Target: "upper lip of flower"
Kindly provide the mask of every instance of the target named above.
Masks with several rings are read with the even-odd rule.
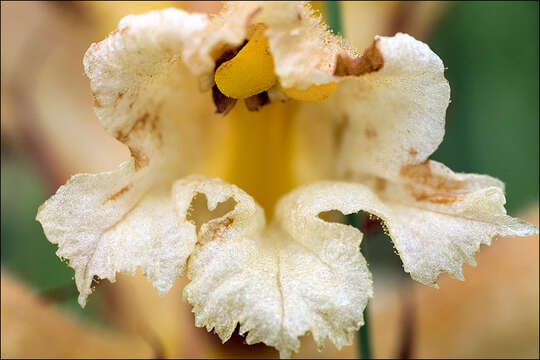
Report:
[[[298,338],[309,330],[320,345],[327,336],[339,347],[351,342],[353,332],[363,323],[362,312],[372,292],[371,277],[358,247],[363,235],[352,227],[325,222],[317,215],[334,209],[346,214],[366,210],[382,219],[404,263],[405,270],[422,283],[435,284],[441,270],[460,278],[462,262],[471,262],[481,243],[489,243],[494,236],[531,234],[537,229],[505,215],[503,184],[487,176],[455,174],[441,164],[426,160],[442,140],[449,92],[442,62],[426,45],[404,34],[377,38],[361,58],[343,42],[329,33],[304,3],[234,3],[210,21],[206,16],[172,9],[123,18],[117,31],[88,50],[84,62],[96,101],[96,113],[107,130],[130,148],[132,158],[110,173],[76,175],[39,209],[38,216],[50,241],[59,244],[58,255],[70,261],[80,293],[79,302],[84,306],[94,276],[114,280],[116,271],[132,272],[141,266],[160,292],[167,292],[176,278],[186,272],[191,281],[183,295],[194,307],[197,325],[213,329],[226,341],[239,322],[248,343],[263,342],[279,349],[283,357],[298,349]],[[209,90],[214,84],[215,60],[227,50],[234,49],[245,42],[248,25],[264,22],[276,76],[284,89],[309,90],[310,86],[340,82],[333,96],[319,104],[298,103],[282,120],[294,124],[291,178],[303,185],[278,201],[272,222],[266,227],[263,209],[246,192],[219,179],[186,175],[205,162],[223,163],[223,116],[215,116],[210,94],[196,89]],[[231,210],[196,226],[189,220],[198,216],[192,199],[204,193],[210,210],[232,198]],[[313,182],[327,177],[336,181]]]

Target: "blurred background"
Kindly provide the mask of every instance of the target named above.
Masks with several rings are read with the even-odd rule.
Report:
[[[190,11],[218,12],[220,2],[1,2],[1,181],[2,357],[60,356],[97,357],[275,357],[278,353],[262,345],[246,346],[238,335],[222,346],[217,337],[195,327],[189,306],[181,301],[182,279],[168,295],[159,298],[147,280],[140,277],[120,276],[117,284],[100,283],[84,311],[78,305],[72,271],[55,256],[56,247],[48,242],[35,218],[38,206],[74,173],[109,170],[128,157],[127,149],[104,132],[93,112],[89,83],[82,69],[82,56],[91,43],[104,39],[124,15],[174,6]],[[366,48],[375,36],[406,32],[427,43],[444,62],[452,93],[447,119],[445,140],[432,157],[456,171],[488,174],[506,182],[507,211],[538,226],[539,158],[538,46],[539,42],[538,2],[411,2],[341,2],[341,24],[335,24],[335,7],[321,2],[311,2],[331,24],[358,48]],[[479,252],[477,268],[465,265],[465,283],[442,276],[439,291],[415,283],[405,274],[388,238],[366,219],[358,221],[368,236],[362,245],[374,276],[375,296],[370,305],[372,346],[375,357],[539,357],[539,316],[538,237],[499,240]],[[301,357],[359,357],[355,345],[338,351],[330,344],[321,354],[307,337],[303,342]]]

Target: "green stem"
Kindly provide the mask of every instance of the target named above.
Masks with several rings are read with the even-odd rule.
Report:
[[[360,329],[357,335],[358,337],[358,349],[360,357],[359,358],[364,360],[368,359],[372,359],[371,344],[370,338],[369,321],[369,306],[366,306],[364,313],[364,325]],[[361,231],[361,216],[358,214],[352,214],[347,216],[348,223]],[[362,250],[364,257],[368,258],[368,250],[366,244],[367,236],[364,236]]]
[[[369,306],[366,306],[364,313],[364,325],[360,329],[358,333],[358,344],[360,356],[360,359],[372,359],[371,351],[371,347],[369,327]]]
[[[335,34],[343,35],[341,12],[340,1],[325,1],[325,6],[328,24]]]

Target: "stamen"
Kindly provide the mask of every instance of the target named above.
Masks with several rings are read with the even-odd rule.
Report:
[[[336,89],[337,85],[336,81],[324,84],[318,85],[312,85],[306,89],[301,90],[294,88],[282,88],[283,92],[289,97],[293,99],[308,102],[317,102],[327,99]]]
[[[246,106],[249,111],[259,111],[259,110],[262,106],[267,105],[270,101],[269,97],[267,92],[262,92],[262,93],[255,95],[245,99],[244,100]]]
[[[225,115],[233,108],[237,101],[238,100],[226,96],[220,92],[215,84],[212,88],[212,95],[213,101],[216,107],[216,113]]]
[[[277,82],[277,77],[274,72],[274,68],[273,59],[268,44],[268,40],[264,35],[264,25],[261,24],[256,26],[252,35],[249,41],[238,53],[235,57],[219,66],[215,73],[215,82],[221,92],[230,98],[243,99],[258,94],[271,88]]]

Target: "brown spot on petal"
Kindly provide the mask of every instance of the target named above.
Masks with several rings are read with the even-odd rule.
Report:
[[[123,131],[121,130],[116,133],[115,136],[120,142],[125,143],[126,143],[132,133],[135,132],[140,131],[138,130],[143,129],[150,116],[149,112],[145,112],[142,116],[139,117],[127,131]]]
[[[155,135],[158,139],[161,139],[161,134],[158,130],[158,124],[160,119],[159,115],[151,116],[149,112],[146,112],[136,120],[133,124],[131,128],[126,131],[121,130],[117,132],[115,136],[119,141],[123,143],[127,143],[130,138],[138,133],[147,132],[150,134]],[[160,110],[156,109],[156,113]]]
[[[378,40],[375,40],[370,48],[367,49],[361,57],[352,57],[347,54],[337,54],[336,63],[334,71],[334,76],[359,76],[368,73],[380,70],[384,64],[383,56],[377,46]]]
[[[269,98],[267,91],[260,93],[249,97],[245,99],[244,100],[246,106],[249,111],[257,111],[263,106],[269,104],[270,101]]]
[[[149,154],[152,148],[159,147],[163,144],[163,136],[160,130],[159,123],[160,122],[159,109],[161,105],[157,105],[154,110],[156,114],[152,116],[150,112],[146,112],[137,118],[129,129],[123,129],[119,130],[115,133],[115,137],[121,142],[127,145],[132,157],[134,158],[136,171],[149,164]]]
[[[345,132],[349,126],[350,123],[348,114],[343,114],[343,115],[340,120],[337,120],[334,125],[333,130],[334,147],[336,151],[340,149],[342,144]]]
[[[438,204],[447,204],[455,202],[464,197],[454,192],[463,187],[464,182],[446,177],[444,175],[434,174],[431,169],[429,161],[425,161],[419,164],[406,165],[401,169],[400,174],[404,177],[409,179],[413,182],[405,186],[413,197],[418,201],[427,201]]]
[[[377,137],[377,133],[375,129],[370,125],[369,125],[365,128],[364,133],[366,138],[368,139],[372,139],[376,137]]]
[[[387,182],[384,178],[376,177],[375,180],[375,190],[378,192],[382,192],[386,189],[387,183]]]
[[[418,155],[418,151],[413,148],[410,148],[408,151],[409,155],[413,157],[416,157],[414,156]]]
[[[211,239],[212,241],[218,238],[223,238],[223,237],[226,232],[231,226],[233,224],[234,220],[233,218],[227,217],[212,231]]]
[[[434,174],[432,173],[429,161],[421,162],[423,163],[406,165],[401,168],[400,173],[402,176],[411,180],[416,184],[424,185],[433,189],[450,191],[459,189],[463,186],[463,182],[458,180],[450,179],[442,175]]]
[[[163,144],[163,137],[162,133],[158,127],[159,120],[159,116],[157,115],[153,117],[151,122],[150,124],[152,133],[155,137],[160,146]]]
[[[430,192],[428,191],[417,189],[409,183],[407,187],[412,196],[418,201],[426,201],[437,204],[448,204],[453,203],[463,198],[463,195],[447,193]]]
[[[127,145],[132,157],[134,158],[135,166],[135,170],[138,170],[148,165],[149,161],[149,159],[147,155],[141,150],[135,147]]]
[[[102,107],[102,105],[98,99],[95,93],[92,93],[93,101],[93,106],[97,108]]]
[[[124,186],[124,187],[115,193],[106,198],[103,202],[103,204],[105,204],[110,201],[113,201],[117,199],[122,195],[128,191],[129,191],[132,185],[131,184]]]

